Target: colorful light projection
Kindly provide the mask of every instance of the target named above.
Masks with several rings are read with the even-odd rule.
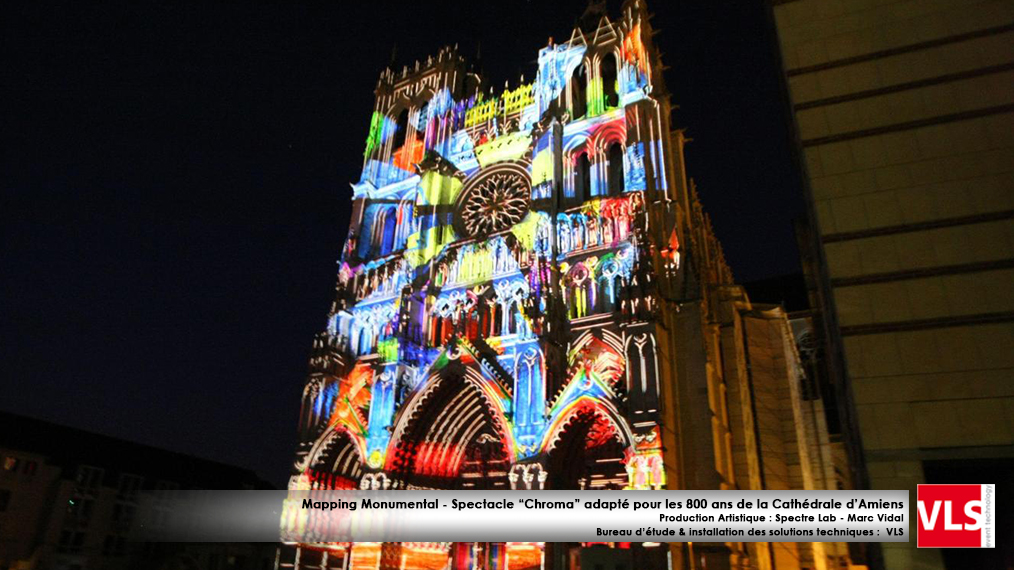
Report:
[[[539,51],[538,62],[538,71],[535,90],[535,101],[540,116],[546,112],[552,102],[560,97],[577,68],[581,65],[587,48],[580,45],[571,46],[567,45],[551,45]]]
[[[380,145],[384,143],[394,134],[396,126],[393,120],[381,113],[374,112],[372,116],[368,136],[365,147],[364,156],[368,156]]]
[[[368,364],[358,363],[345,379],[340,380],[337,386],[337,397],[333,398],[334,407],[328,424],[338,424],[347,429],[352,436],[360,437],[366,435],[367,421],[366,412],[370,406],[371,394],[370,388],[373,383],[374,372]],[[333,388],[323,392],[321,396],[333,394]],[[333,401],[329,397],[328,402]]]
[[[569,380],[553,399],[548,416],[551,418],[542,441],[541,451],[546,452],[563,431],[563,427],[575,411],[584,408],[590,409],[603,413],[605,417],[618,418],[622,416],[615,404],[617,397],[617,383],[623,378],[626,364],[620,344],[621,340],[611,333],[605,335],[605,341],[587,332],[575,345],[568,356],[569,367],[568,376]]]
[[[679,245],[675,232],[666,244],[649,241],[646,192],[666,192],[664,123],[651,96],[651,59],[637,13],[630,12],[605,33],[548,46],[539,52],[536,79],[496,93],[462,92],[448,67],[419,68],[416,75],[384,78],[367,138],[361,179],[353,186],[356,216],[340,262],[338,296],[326,331],[342,361],[320,376],[307,406],[319,424],[292,481],[293,488],[541,488],[581,484],[590,488],[659,489],[666,485],[657,411],[658,379],[650,301],[654,253],[678,267]],[[542,563],[542,543],[474,544],[353,545],[350,567],[446,568],[533,569]],[[313,532],[314,521],[291,512],[291,525]],[[586,474],[573,465],[596,465]]]
[[[621,53],[624,64],[620,68],[619,80],[621,87],[621,101],[625,105],[649,94],[651,90],[650,81],[650,60],[642,39],[641,23],[637,23],[627,32],[621,44]]]

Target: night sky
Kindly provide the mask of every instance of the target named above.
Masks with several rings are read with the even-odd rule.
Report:
[[[4,3],[0,13],[2,146],[0,178],[0,409],[251,468],[277,485],[283,485],[292,457],[299,400],[312,335],[323,328],[336,281],[336,263],[349,218],[350,183],[358,179],[377,77],[397,47],[397,68],[457,42],[469,57],[481,41],[482,66],[495,85],[534,78],[536,53],[551,37],[566,41],[585,1],[450,2],[212,3]],[[794,175],[777,66],[761,2],[698,0],[650,2],[680,127],[689,131],[688,164],[738,280],[752,281],[799,271],[791,221],[803,214],[802,198]]]

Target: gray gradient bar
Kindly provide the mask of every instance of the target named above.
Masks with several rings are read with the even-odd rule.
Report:
[[[909,491],[348,491],[202,491],[162,493],[158,498],[148,496],[141,511],[140,540],[203,542],[486,542],[727,542],[905,542],[909,540]],[[378,501],[391,508],[367,508]]]

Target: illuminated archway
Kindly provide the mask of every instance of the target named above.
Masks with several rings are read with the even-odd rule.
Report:
[[[628,479],[625,467],[625,459],[633,448],[633,437],[625,421],[605,402],[589,398],[581,398],[553,424],[547,436],[546,447],[547,489],[624,489]]]
[[[360,438],[355,438],[343,425],[332,425],[320,437],[309,452],[306,466],[297,480],[295,486],[302,489],[357,489],[363,474],[363,457]]]
[[[386,472],[404,488],[451,489],[509,489],[508,472],[513,459],[513,441],[496,386],[473,367],[453,362],[431,377],[422,391],[416,394],[406,405],[396,421],[387,457]]]

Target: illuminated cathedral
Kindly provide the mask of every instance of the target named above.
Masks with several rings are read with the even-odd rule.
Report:
[[[336,296],[324,331],[315,339],[303,399],[291,489],[708,489],[786,488],[829,488],[834,473],[833,458],[819,415],[800,403],[812,403],[785,314],[775,307],[754,307],[734,283],[683,167],[683,135],[670,124],[671,107],[646,8],[640,0],[627,0],[620,14],[585,17],[566,42],[551,42],[539,51],[537,76],[494,93],[455,48],[446,48],[422,63],[380,75],[358,183],[353,184],[353,215],[339,264]],[[504,543],[303,544],[280,552],[277,568],[512,570],[593,566],[590,560],[608,560],[610,568],[781,568],[777,549],[739,543],[681,545]],[[771,356],[767,395],[798,429],[767,425],[755,408],[761,364],[746,361],[754,344]],[[764,430],[790,450],[780,460],[782,478],[763,476]],[[793,543],[786,559],[836,562],[842,553]]]

